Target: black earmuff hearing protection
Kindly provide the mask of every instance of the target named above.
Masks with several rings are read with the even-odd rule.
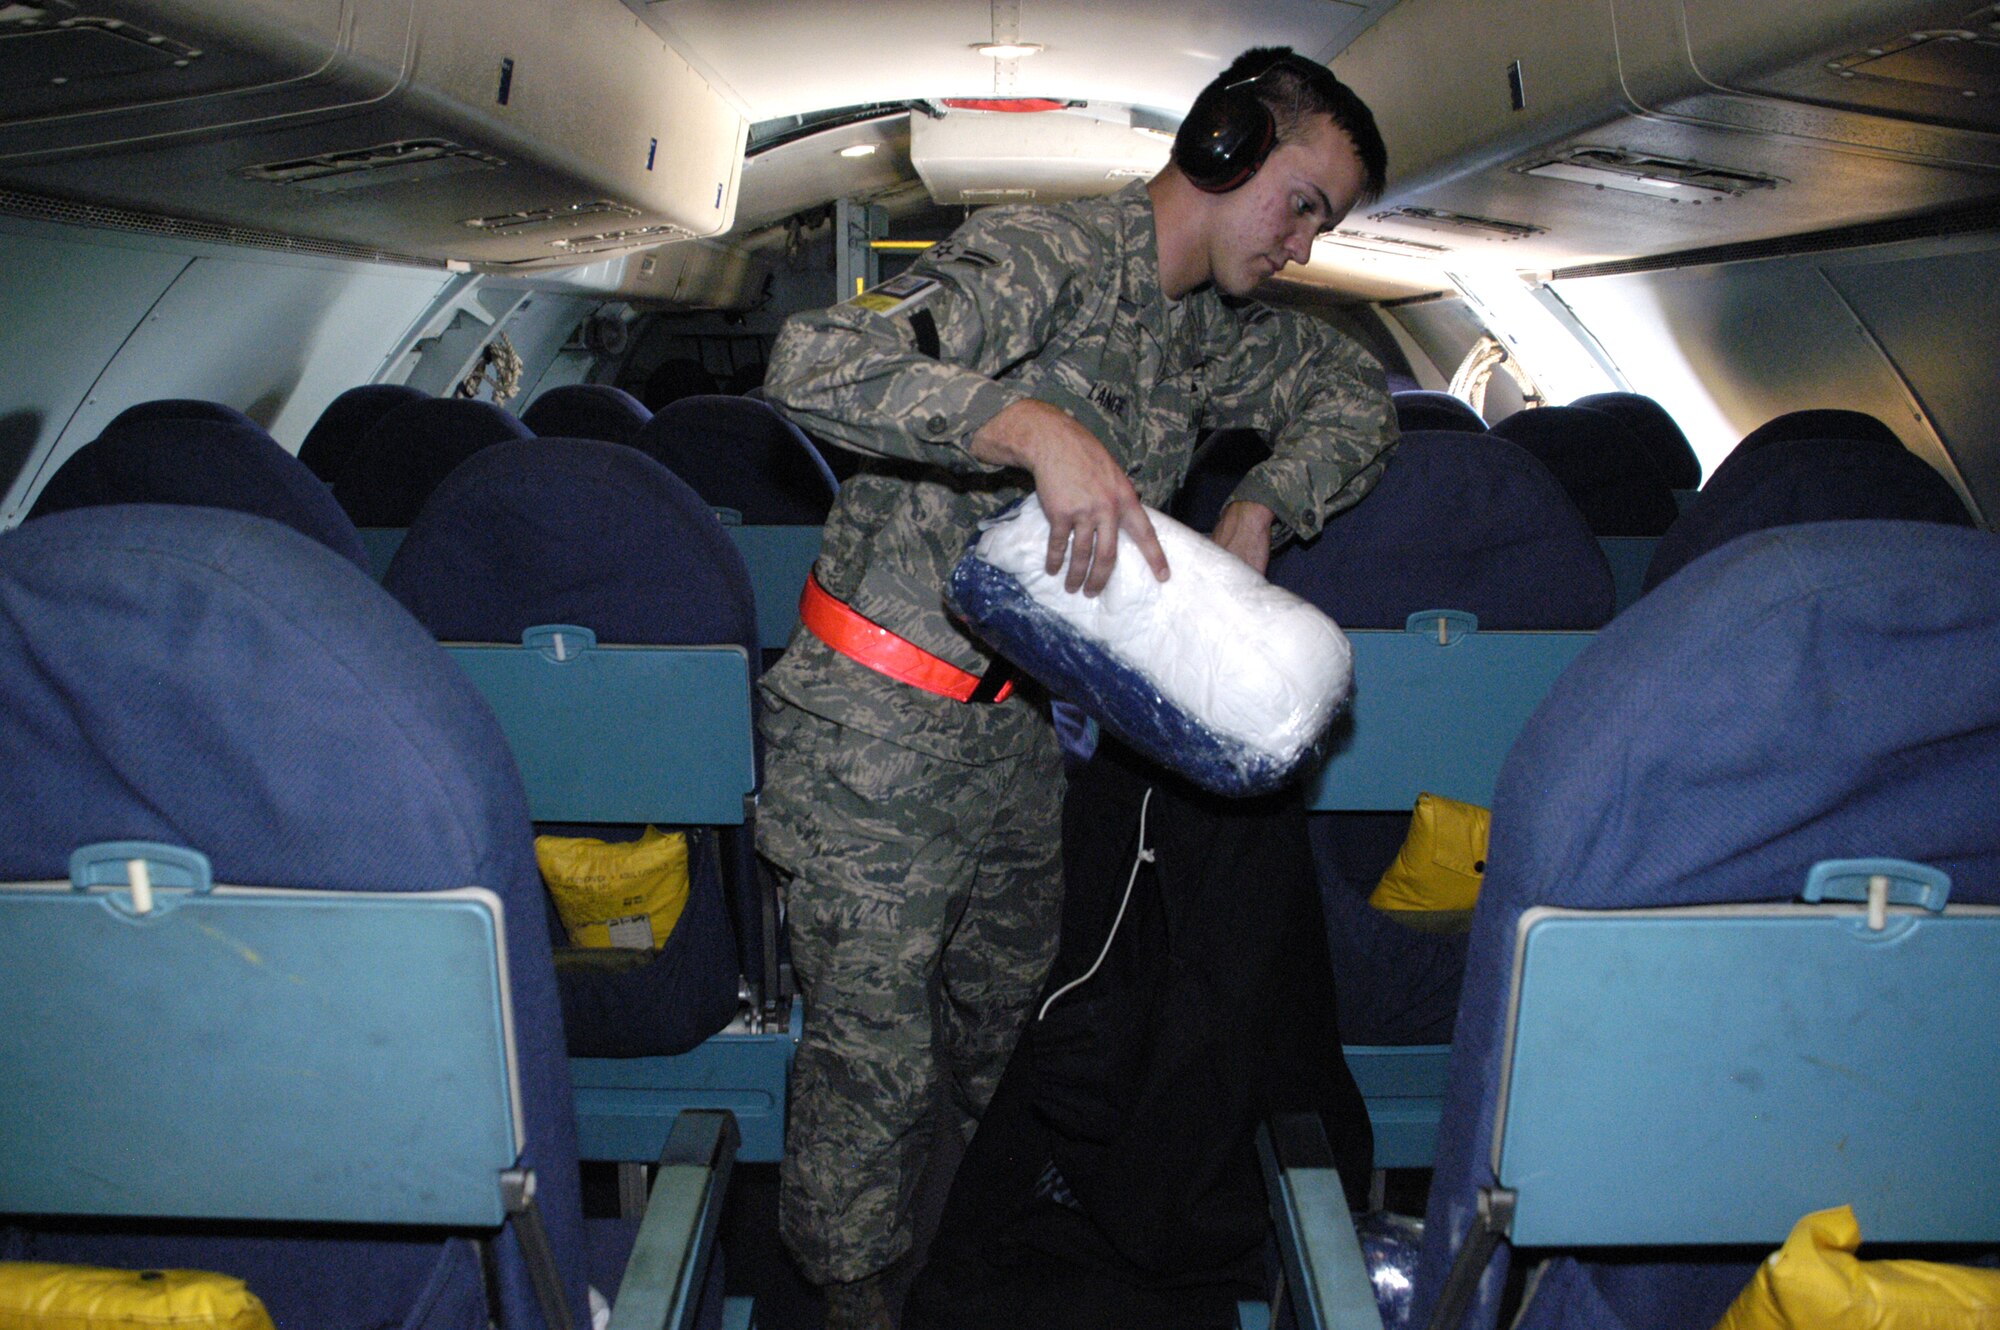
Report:
[[[1172,156],[1182,172],[1200,191],[1225,194],[1250,181],[1276,145],[1276,125],[1271,112],[1254,93],[1253,85],[1273,71],[1291,65],[1305,72],[1303,59],[1289,53],[1253,77],[1208,90],[1199,97],[1176,133]]]

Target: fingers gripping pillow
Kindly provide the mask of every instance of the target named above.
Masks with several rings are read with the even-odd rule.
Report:
[[[1171,568],[1170,580],[1159,583],[1130,538],[1123,533],[1110,581],[1096,598],[1064,590],[1063,575],[1043,571],[1051,527],[1037,499],[1032,496],[985,525],[951,575],[947,597],[954,611],[1014,665],[1084,709],[1133,747],[1215,793],[1242,797],[1275,790],[1305,768],[1351,687],[1351,650],[1335,623],[1303,599],[1269,583],[1221,547],[1158,512],[1147,510]]]

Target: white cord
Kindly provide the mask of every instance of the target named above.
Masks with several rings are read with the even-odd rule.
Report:
[[[1156,861],[1155,852],[1146,845],[1146,826],[1147,814],[1153,789],[1149,787],[1143,797],[1139,822],[1139,848],[1132,867],[1121,903],[1105,942],[1092,966],[1082,975],[1059,988],[1046,999],[1036,1018],[1037,1022],[1045,1019],[1048,1011],[1057,1000],[1085,983],[1094,976],[1108,955],[1129,903],[1138,872],[1142,864]]]

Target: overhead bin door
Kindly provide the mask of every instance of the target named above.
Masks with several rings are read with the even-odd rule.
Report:
[[[94,0],[87,13],[68,0],[0,7],[0,189],[177,218],[243,227],[419,258],[500,267],[557,265],[724,231],[732,225],[747,124],[709,85],[616,0],[209,0],[198,6],[159,0]]]

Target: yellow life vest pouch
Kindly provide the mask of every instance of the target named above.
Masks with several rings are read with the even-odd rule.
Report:
[[[1863,1260],[1855,1257],[1862,1238],[1851,1206],[1842,1206],[1805,1215],[1795,1226],[1783,1246],[1766,1259],[1714,1330],[1993,1330],[2000,1325],[2000,1271],[1907,1259]]]
[[[133,1271],[84,1266],[26,1262],[0,1262],[0,1330],[203,1330],[275,1330],[265,1306],[241,1279],[217,1273],[177,1269]]]
[[[1488,809],[1423,792],[1419,795],[1407,837],[1396,858],[1369,898],[1369,903],[1414,927],[1435,929],[1462,926],[1476,902],[1485,867],[1490,817]]]
[[[573,947],[657,950],[670,936],[686,904],[689,891],[689,855],[687,838],[682,832],[666,833],[649,826],[638,841],[609,843],[595,838],[538,836],[535,843],[539,866]]]

